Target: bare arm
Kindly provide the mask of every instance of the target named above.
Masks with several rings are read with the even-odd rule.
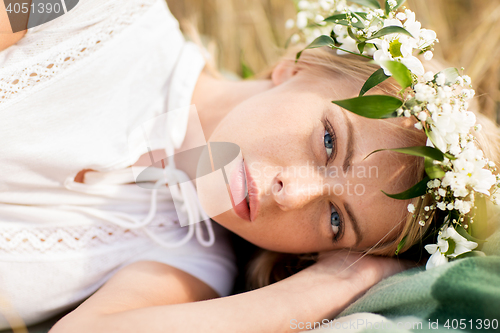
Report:
[[[12,32],[11,26],[3,0],[0,0],[0,51],[1,51],[13,45],[19,41],[26,34],[26,30],[15,33]]]
[[[142,267],[140,272],[152,267],[158,272],[151,274],[142,274],[129,268],[118,273],[108,283],[74,311],[65,317],[54,326],[49,333],[70,332],[104,332],[108,333],[117,332],[184,332],[279,332],[294,331],[290,326],[294,318],[297,322],[318,321],[335,316],[373,285],[385,277],[403,269],[395,259],[368,257],[364,258],[347,269],[360,256],[340,254],[336,253],[318,263],[282,281],[260,289],[229,297],[198,301],[215,296],[214,292],[202,282],[182,272],[163,264],[147,262],[139,263]]]

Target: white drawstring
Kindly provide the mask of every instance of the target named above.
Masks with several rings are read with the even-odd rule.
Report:
[[[163,170],[163,178],[157,180],[154,185],[152,190],[150,207],[147,216],[141,221],[125,213],[104,211],[89,207],[69,206],[59,206],[63,209],[83,212],[105,221],[112,223],[126,229],[143,229],[148,236],[154,241],[160,245],[167,248],[172,248],[179,247],[187,243],[194,235],[198,241],[202,246],[208,247],[214,244],[215,240],[215,236],[209,216],[204,211],[199,200],[194,186],[186,173],[175,168],[175,163],[171,154],[168,165]],[[188,233],[180,240],[173,243],[165,242],[146,227],[153,221],[157,211],[157,192],[160,187],[169,184],[169,188],[172,198],[178,202],[182,202],[188,217]],[[200,223],[201,220],[205,223],[208,234],[208,239],[204,239],[203,234],[203,229]],[[64,185],[69,189],[73,190],[68,182]]]

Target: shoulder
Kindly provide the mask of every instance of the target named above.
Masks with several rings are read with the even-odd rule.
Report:
[[[26,34],[26,30],[15,33],[13,33],[11,27],[9,18],[3,1],[0,1],[0,51],[1,51],[13,45],[19,41]]]

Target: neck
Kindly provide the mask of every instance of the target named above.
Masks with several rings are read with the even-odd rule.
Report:
[[[271,80],[249,80],[233,81],[222,79],[217,79],[204,72],[202,72],[198,80],[193,93],[192,103],[196,106],[201,125],[207,142],[215,129],[225,116],[240,103],[249,98],[273,87]]]

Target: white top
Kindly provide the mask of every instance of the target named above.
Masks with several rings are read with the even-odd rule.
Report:
[[[185,42],[174,19],[163,0],[81,0],[76,7],[59,18],[30,30],[20,42],[0,53],[0,242],[0,304],[10,303],[10,317],[20,315],[27,325],[38,322],[80,302],[93,293],[117,270],[127,264],[141,260],[154,260],[177,267],[201,279],[223,296],[230,292],[235,271],[233,255],[220,227],[214,226],[217,240],[210,248],[205,240],[212,230],[209,221],[182,228],[176,223],[178,219],[169,189],[162,185],[157,192],[157,209],[143,228],[135,228],[150,212],[152,190],[124,182],[91,184],[74,182],[75,174],[84,169],[93,169],[104,175],[131,173],[129,168],[148,148],[140,141],[128,141],[131,134],[138,126],[166,112],[189,106],[193,90],[204,63],[199,48]],[[167,124],[168,131],[144,134],[150,138],[149,149],[171,149],[180,145],[186,133],[187,117]],[[181,195],[187,201],[198,203],[191,190]],[[171,249],[161,245],[173,244],[183,239],[186,244]],[[6,319],[0,314],[0,330],[9,326]],[[170,174],[183,176],[181,171],[170,168]]]

